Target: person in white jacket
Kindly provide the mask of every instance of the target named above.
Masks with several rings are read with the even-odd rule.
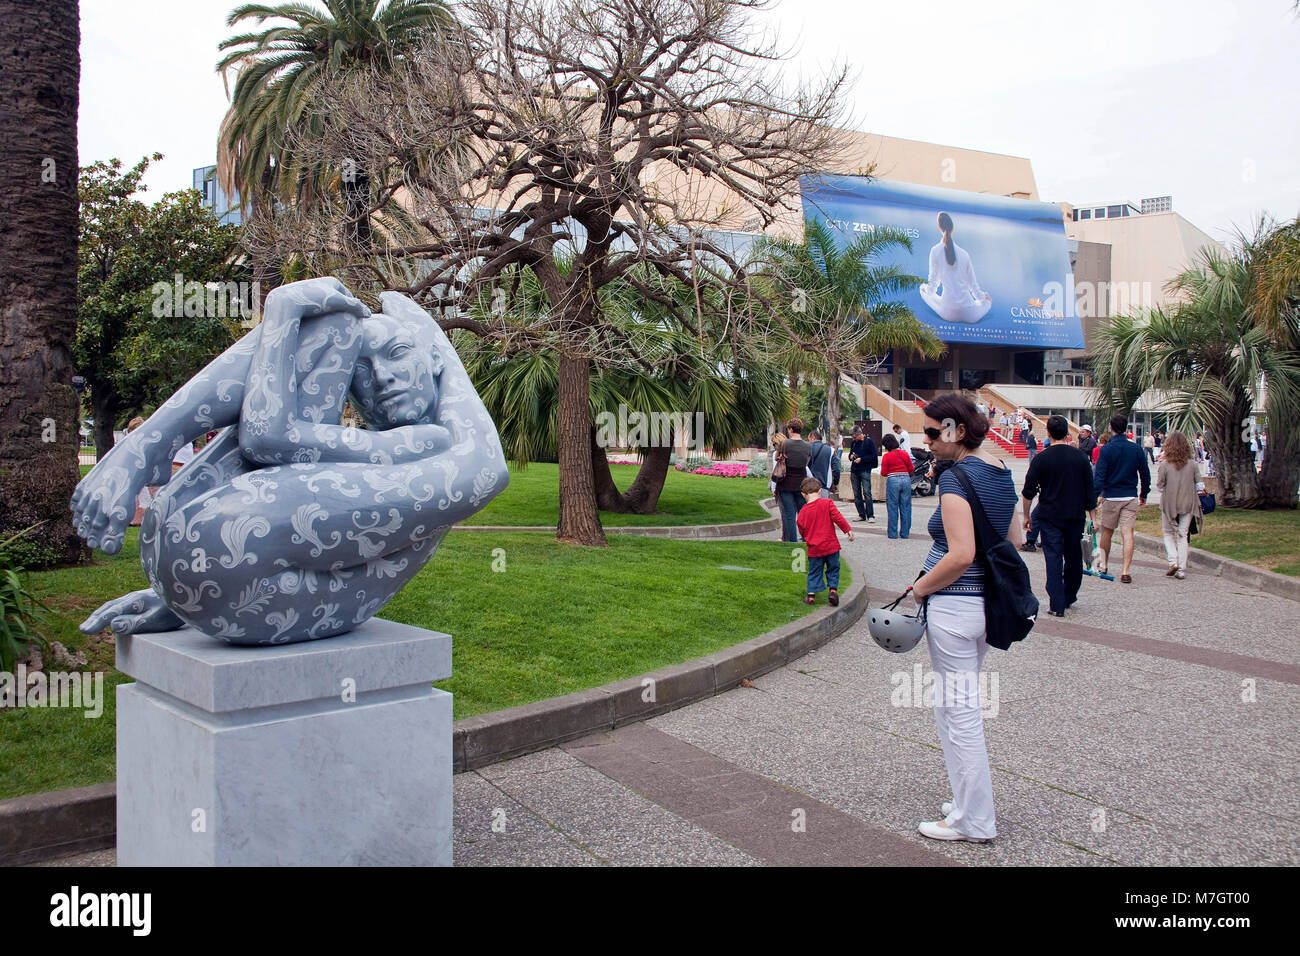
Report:
[[[969,254],[952,240],[953,222],[948,213],[943,212],[938,215],[938,226],[944,237],[929,252],[929,281],[921,285],[918,290],[923,300],[937,314],[946,321],[958,323],[974,323],[979,321],[991,310],[992,297],[979,286]]]

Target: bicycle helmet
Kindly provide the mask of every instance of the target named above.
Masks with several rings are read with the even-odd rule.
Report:
[[[916,647],[924,633],[926,628],[926,610],[924,601],[916,615],[911,615],[895,610],[896,606],[912,591],[910,587],[891,604],[870,611],[868,623],[870,634],[877,644],[886,650],[895,653],[904,653]]]

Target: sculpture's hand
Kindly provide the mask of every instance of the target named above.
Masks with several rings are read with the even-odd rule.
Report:
[[[137,495],[144,486],[153,482],[162,483],[166,479],[159,473],[158,448],[162,448],[160,435],[158,447],[151,447],[143,435],[146,430],[142,427],[114,446],[106,456],[78,483],[71,500],[74,528],[91,548],[97,548],[109,556],[120,552],[128,524],[135,511]],[[163,465],[168,466],[169,456],[164,455]]]
[[[80,625],[79,629],[85,634],[95,634],[109,626],[117,634],[152,633],[178,629],[185,623],[169,609],[152,589],[143,589],[105,603]]]

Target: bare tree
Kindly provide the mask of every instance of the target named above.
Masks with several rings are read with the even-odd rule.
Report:
[[[405,59],[400,68],[327,87],[317,106],[335,117],[323,138],[301,145],[320,161],[363,171],[375,186],[370,214],[386,246],[364,251],[347,246],[347,209],[317,207],[252,230],[251,240],[309,265],[405,292],[445,313],[444,328],[464,328],[529,349],[553,349],[558,357],[558,440],[560,475],[560,540],[603,545],[592,475],[589,387],[593,365],[645,364],[635,340],[602,314],[598,291],[617,280],[629,283],[688,325],[703,296],[684,306],[644,280],[645,269],[699,289],[702,282],[736,290],[746,286],[742,257],[717,237],[724,230],[760,231],[781,221],[799,229],[798,178],[837,167],[845,145],[839,102],[847,77],[840,69],[815,87],[784,85],[773,67],[781,60],[773,40],[756,32],[751,17],[767,0],[471,0],[456,7],[463,25]],[[520,268],[534,272],[551,306],[542,319],[521,327],[496,283]],[[499,307],[472,317],[460,305],[494,293]]]

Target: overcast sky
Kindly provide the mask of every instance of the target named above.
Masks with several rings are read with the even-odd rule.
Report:
[[[782,0],[765,17],[794,54],[789,69],[809,76],[835,62],[847,62],[858,74],[849,105],[857,127],[875,133],[1030,158],[1041,199],[1085,205],[1172,194],[1175,210],[1218,239],[1264,212],[1287,220],[1300,213],[1300,22],[1292,0],[1094,0],[1071,5],[1025,0],[978,3],[947,0]],[[150,198],[190,185],[191,169],[215,162],[216,134],[228,100],[215,66],[219,41],[232,33],[223,22],[236,0],[81,0],[82,58],[79,149],[81,164],[117,156],[127,165],[156,150],[166,154],[146,178]]]

